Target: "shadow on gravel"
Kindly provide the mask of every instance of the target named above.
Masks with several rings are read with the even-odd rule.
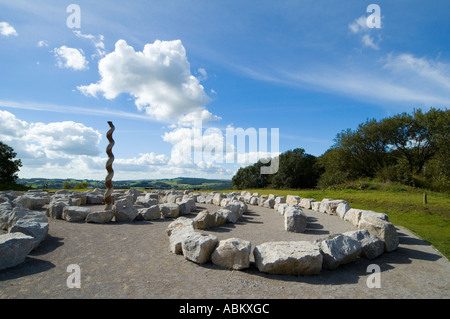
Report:
[[[0,282],[3,281],[16,279],[18,278],[32,275],[46,271],[55,267],[53,263],[28,256],[23,263],[13,267],[0,271]]]
[[[65,244],[62,242],[63,238],[58,237],[54,237],[49,234],[48,234],[45,240],[34,250],[28,255],[33,256],[37,256],[46,254],[54,250],[63,245]]]

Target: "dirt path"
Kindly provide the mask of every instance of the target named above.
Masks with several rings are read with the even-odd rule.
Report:
[[[156,298],[160,299],[181,298],[211,298],[215,299],[244,298],[396,298],[450,298],[450,262],[431,246],[418,238],[405,229],[399,228],[400,246],[395,252],[385,254],[372,261],[361,259],[332,271],[324,270],[318,276],[280,276],[260,273],[254,266],[244,271],[233,271],[221,269],[211,263],[200,265],[185,260],[183,256],[170,253],[168,249],[168,237],[164,231],[172,219],[150,222],[117,223],[103,224],[71,223],[60,220],[50,220],[50,230],[47,239],[20,265],[0,272],[0,299],[7,298]],[[337,217],[306,210],[308,217],[308,231],[303,234],[287,233],[283,227],[283,218],[273,210],[249,205],[249,212],[235,225],[228,224],[208,232],[213,233],[221,239],[237,237],[251,241],[252,247],[263,242],[283,240],[313,240],[329,234],[343,232],[354,229],[350,224],[341,220]],[[78,264],[81,270],[81,288],[68,288],[66,282],[69,275],[66,268],[71,264]],[[377,264],[381,269],[381,288],[368,288],[366,281],[370,273],[366,268],[371,264]],[[199,208],[206,208],[211,211],[218,210],[215,206],[201,204]],[[104,208],[97,205],[96,210]]]

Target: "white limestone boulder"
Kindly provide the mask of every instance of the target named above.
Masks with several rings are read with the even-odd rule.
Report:
[[[284,222],[285,230],[291,232],[302,233],[306,230],[307,222],[307,218],[306,214],[302,211],[300,207],[291,206],[286,209],[286,211],[284,215]]]
[[[166,204],[161,204],[159,205],[161,212],[161,216],[164,218],[177,218],[180,214],[180,209],[179,204],[175,203],[164,203]]]
[[[154,205],[149,207],[138,209],[138,213],[137,218],[148,221],[159,219],[161,218],[161,211],[159,206],[158,205]]]
[[[112,209],[114,216],[115,221],[118,222],[129,222],[133,221],[136,217],[138,213],[138,209],[134,207],[133,203],[130,200],[126,199],[118,199],[114,204]]]
[[[211,259],[214,264],[224,268],[238,270],[249,268],[250,262],[251,242],[237,238],[230,238],[225,240],[221,240],[211,255]]]
[[[0,235],[0,271],[7,268],[13,267],[20,264],[24,262],[27,256],[34,248],[34,238],[19,232],[14,233],[9,233]]]
[[[99,223],[99,224],[103,223],[107,223],[111,222],[112,218],[114,217],[114,213],[110,210],[106,211],[102,211],[90,212],[86,217],[85,221],[88,223]]]
[[[306,209],[311,209],[311,203],[316,201],[315,199],[311,198],[302,198],[299,203],[299,206]]]
[[[197,232],[192,232],[183,240],[182,245],[182,252],[186,259],[192,261],[196,263],[201,264],[211,261],[211,256],[218,242],[218,238],[216,236],[209,234],[205,234]]]
[[[321,241],[319,245],[321,252],[323,256],[324,264],[328,270],[332,270],[336,269],[341,265],[349,263],[354,261],[360,256],[362,249],[361,243],[357,240],[349,236],[340,234],[332,238]]]
[[[375,236],[371,234],[365,229],[361,230],[351,231],[343,233],[343,235],[349,236],[359,241],[362,247],[361,256],[365,258],[370,260],[375,258],[383,254],[384,250],[384,242]]]
[[[62,219],[63,219],[69,222],[76,222],[85,221],[87,216],[91,212],[90,208],[86,207],[72,206],[65,206],[63,209],[62,215]]]
[[[292,195],[287,195],[286,199],[286,203],[290,205],[298,205],[301,199],[301,197]]]
[[[280,242],[270,242],[264,243],[255,247],[253,252],[256,265],[260,272],[272,274],[293,275],[314,275],[319,274],[322,268],[323,257],[317,245],[307,241],[282,241]]]
[[[362,216],[360,220],[358,225],[358,229],[366,229],[371,234],[377,237],[384,242],[385,251],[389,252],[393,251],[397,249],[399,244],[399,240],[397,232],[395,226],[391,223],[385,220],[372,216]]]

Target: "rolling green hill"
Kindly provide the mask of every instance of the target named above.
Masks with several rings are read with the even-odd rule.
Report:
[[[159,189],[196,189],[200,190],[219,189],[227,189],[231,188],[231,181],[229,180],[194,178],[179,177],[172,179],[137,180],[127,180],[113,181],[114,188],[121,189],[136,188]],[[62,189],[65,182],[69,182],[73,187],[78,183],[87,182],[89,188],[105,188],[104,181],[94,180],[62,179],[30,178],[32,179],[18,179],[17,183],[23,185],[30,187],[44,189]]]

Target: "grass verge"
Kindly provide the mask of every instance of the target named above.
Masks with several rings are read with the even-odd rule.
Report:
[[[424,191],[413,188],[405,188],[401,190],[388,190],[384,189],[364,190],[347,189],[339,190],[286,190],[264,189],[248,189],[251,193],[258,192],[260,195],[265,194],[274,194],[279,196],[294,195],[306,198],[315,198],[318,202],[324,198],[343,199],[347,201],[351,207],[356,208],[376,211],[377,212],[386,213],[393,224],[407,228],[419,237],[432,245],[448,259],[450,259],[450,194],[431,192],[427,191],[427,204],[423,204],[423,197]]]

